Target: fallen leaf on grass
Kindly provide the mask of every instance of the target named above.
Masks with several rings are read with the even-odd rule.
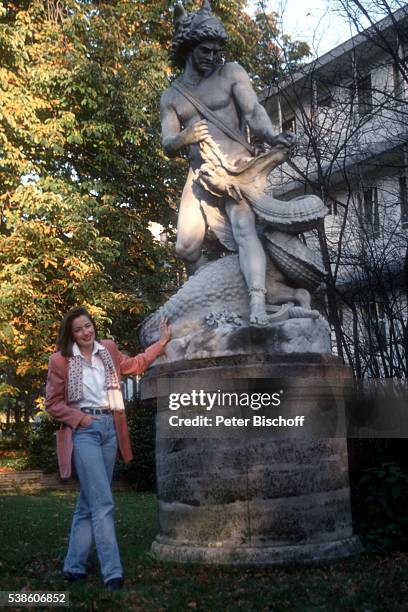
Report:
[[[202,584],[208,584],[209,580],[208,575],[202,572],[197,575],[197,581]]]

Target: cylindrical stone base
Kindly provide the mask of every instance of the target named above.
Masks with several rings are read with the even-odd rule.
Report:
[[[346,441],[344,437],[327,437],[344,431],[344,390],[350,377],[349,370],[330,356],[300,355],[222,358],[161,366],[152,370],[143,382],[142,399],[152,398],[157,391],[160,378],[172,381],[193,377],[196,390],[202,376],[203,388],[210,378],[224,390],[230,389],[229,381],[236,379],[261,379],[263,391],[268,381],[285,380],[285,400],[280,408],[282,416],[304,414],[312,426],[306,436],[297,431],[295,437],[277,436],[274,429],[259,431],[245,429],[241,435],[214,437],[169,437],[164,425],[166,421],[166,407],[159,406],[157,422],[156,461],[160,530],[151,549],[156,558],[170,561],[233,564],[276,564],[324,561],[349,555],[360,551],[359,540],[352,535]],[[236,406],[221,409],[228,417],[239,412]],[[322,418],[324,423],[323,437],[318,427]],[[182,408],[177,415],[183,417]]]
[[[183,545],[176,543],[162,543],[159,535],[152,544],[151,551],[154,557],[160,560],[174,562],[197,563],[218,565],[252,565],[256,564],[263,565],[283,565],[299,563],[309,564],[338,559],[360,552],[361,548],[358,539],[354,536],[347,539],[333,542],[322,543],[275,546],[264,546],[266,547],[239,545],[232,546],[224,545],[219,547]]]

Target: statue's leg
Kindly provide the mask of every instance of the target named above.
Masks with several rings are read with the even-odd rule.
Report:
[[[299,288],[291,287],[285,283],[284,277],[281,271],[277,269],[275,265],[271,262],[268,268],[267,275],[267,282],[269,298],[268,303],[276,305],[280,304],[284,307],[294,303],[286,313],[289,318],[309,318],[314,319],[319,318],[319,311],[311,309],[311,295],[309,291],[303,288]],[[286,314],[282,310],[272,316],[280,318]]]
[[[243,199],[238,203],[234,200],[227,198],[226,203],[226,212],[230,220],[234,237],[238,247],[240,267],[247,285],[250,297],[250,323],[263,325],[268,323],[268,316],[265,309],[266,291],[265,283],[266,269],[266,259],[264,250],[256,232],[255,221],[255,215],[247,202]]]
[[[267,267],[266,280],[268,298],[267,300],[268,304],[274,305],[285,304],[292,302],[303,309],[310,310],[311,308],[311,295],[309,291],[303,288],[290,286],[287,279],[281,270],[276,265],[274,262],[269,260],[269,263]]]
[[[189,274],[193,274],[197,268],[205,262],[201,252],[206,230],[206,223],[200,205],[199,197],[194,193],[193,186],[193,173],[190,169],[182,195],[178,219],[177,233],[176,252],[185,262]]]
[[[269,303],[274,304],[284,304],[288,302],[293,301],[301,307],[310,310],[311,306],[311,295],[307,290],[300,288],[293,288],[282,282],[275,282],[267,287],[273,296]]]

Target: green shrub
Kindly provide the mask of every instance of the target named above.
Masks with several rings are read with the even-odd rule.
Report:
[[[10,450],[27,449],[28,439],[32,429],[32,428],[30,423],[21,422],[19,423],[13,423],[2,429],[2,434],[0,440],[0,449],[6,449]]]
[[[40,423],[35,430],[32,430],[28,438],[29,466],[35,469],[41,469],[45,472],[51,473],[58,471],[58,466],[56,454],[56,447],[55,432],[59,426],[57,422],[44,412]]]
[[[121,462],[116,464],[115,475],[123,477],[139,491],[155,490],[155,409],[153,405],[136,401],[131,404],[127,411],[128,426],[131,439],[134,458],[132,462],[127,465]]]
[[[356,506],[356,516],[358,524],[358,530],[367,549],[375,551],[398,550],[408,550],[408,477],[395,463],[387,462],[373,468],[364,470],[357,489]]]

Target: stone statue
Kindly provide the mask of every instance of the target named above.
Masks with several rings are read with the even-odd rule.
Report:
[[[324,272],[314,253],[298,239],[297,234],[315,226],[328,212],[322,201],[314,195],[297,198],[289,202],[276,200],[268,191],[268,176],[273,168],[288,158],[296,138],[292,133],[275,134],[269,117],[257,98],[246,72],[237,62],[223,63],[221,55],[227,36],[221,21],[212,14],[209,2],[205,0],[202,9],[195,13],[187,13],[181,3],[176,6],[174,12],[175,33],[171,51],[172,62],[185,70],[163,94],[161,100],[162,141],[165,152],[172,157],[187,147],[190,167],[179,210],[176,251],[186,263],[190,275],[205,263],[202,253],[203,241],[210,230],[227,250],[238,252],[239,264],[249,296],[249,323],[253,326],[269,326],[277,317],[266,312],[266,278],[268,265],[273,269],[276,288],[271,303],[284,304],[291,299],[301,308],[292,316],[317,316],[310,309],[310,294],[304,284],[313,276],[312,285],[317,286],[324,277]],[[262,148],[257,148],[248,141],[248,136]],[[266,252],[271,260],[268,264]]]
[[[156,339],[159,320],[166,316],[172,323],[172,340],[141,382],[141,399],[149,409],[156,404],[156,465],[159,530],[151,549],[156,558],[169,561],[235,564],[276,564],[334,559],[358,552],[360,544],[352,533],[348,480],[347,441],[344,436],[344,391],[351,380],[350,370],[331,355],[330,328],[317,311],[311,309],[311,295],[325,275],[320,256],[299,239],[299,233],[316,227],[328,211],[319,197],[309,195],[283,202],[273,197],[268,180],[270,172],[289,157],[295,139],[293,134],[274,134],[269,118],[257,99],[245,70],[237,63],[222,63],[221,52],[227,37],[221,21],[212,15],[208,0],[199,11],[188,14],[180,3],[173,12],[176,30],[171,51],[172,60],[184,71],[161,96],[163,147],[169,156],[187,149],[190,166],[181,201],[177,233],[177,252],[185,261],[191,276],[167,302],[142,323],[139,336],[144,347]],[[258,426],[250,413],[237,399],[237,389],[283,393],[281,406],[264,408],[263,416],[304,417],[306,425],[302,430]],[[231,254],[206,263],[201,252],[209,233]],[[231,401],[216,400],[211,412],[203,404],[189,404],[188,398],[207,391],[218,397],[224,393]],[[172,425],[169,400],[171,395],[186,395],[187,402],[177,408],[181,427]],[[218,417],[231,423],[222,430],[217,427]],[[247,422],[255,426],[233,427],[232,422]]]

